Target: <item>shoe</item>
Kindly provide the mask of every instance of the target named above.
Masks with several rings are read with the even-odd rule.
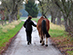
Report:
[[[27,45],[31,44],[29,43],[28,41]]]
[[[29,42],[30,44],[32,43],[30,42]]]

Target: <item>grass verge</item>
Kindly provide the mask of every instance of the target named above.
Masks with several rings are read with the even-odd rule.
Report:
[[[22,27],[23,24],[23,22],[21,22],[19,21],[19,23],[18,22],[15,22],[10,24],[8,24],[8,26],[6,25],[6,26],[3,26],[6,27],[6,31],[4,31],[3,27],[2,28],[0,28],[1,31],[0,31],[0,53],[12,37],[14,36],[20,29]],[[13,25],[14,23],[18,23],[18,24]],[[8,28],[8,27],[13,27],[13,28]],[[11,25],[9,26],[9,25]]]
[[[72,41],[73,38],[69,36],[67,32],[63,31],[65,30],[64,26],[59,26],[51,23],[50,26],[51,27],[49,32],[52,38],[52,39],[56,46],[57,47],[59,48],[61,52],[67,55],[70,54],[68,55],[72,55],[73,53],[72,54],[73,50],[73,39]]]

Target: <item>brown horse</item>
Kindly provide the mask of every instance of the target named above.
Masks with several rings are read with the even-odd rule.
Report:
[[[37,25],[37,29],[39,33],[40,39],[40,44],[41,42],[43,46],[45,43],[44,42],[44,38],[46,38],[46,45],[44,46],[48,46],[48,39],[50,36],[48,32],[50,28],[50,24],[49,20],[45,18],[42,16],[38,21]]]

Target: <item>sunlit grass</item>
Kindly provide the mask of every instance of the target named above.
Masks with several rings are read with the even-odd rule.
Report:
[[[2,30],[3,32],[7,32],[7,30],[15,28],[15,26],[19,24],[21,21],[15,21],[7,25],[3,26],[2,25]]]
[[[63,37],[67,36],[65,30],[64,32],[65,28],[63,25],[61,26],[51,23],[50,24],[50,29],[49,34],[50,32],[51,37],[59,37],[63,36]]]
[[[55,25],[57,24],[50,23],[50,28],[52,29],[59,30],[63,30],[64,32],[65,28],[62,24],[61,26],[59,25]]]

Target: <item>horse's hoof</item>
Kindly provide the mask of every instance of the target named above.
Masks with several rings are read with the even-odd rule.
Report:
[[[39,42],[42,43],[42,41]]]
[[[47,47],[48,47],[48,44],[44,45]]]
[[[40,45],[42,46],[46,44],[44,44],[44,43]]]

